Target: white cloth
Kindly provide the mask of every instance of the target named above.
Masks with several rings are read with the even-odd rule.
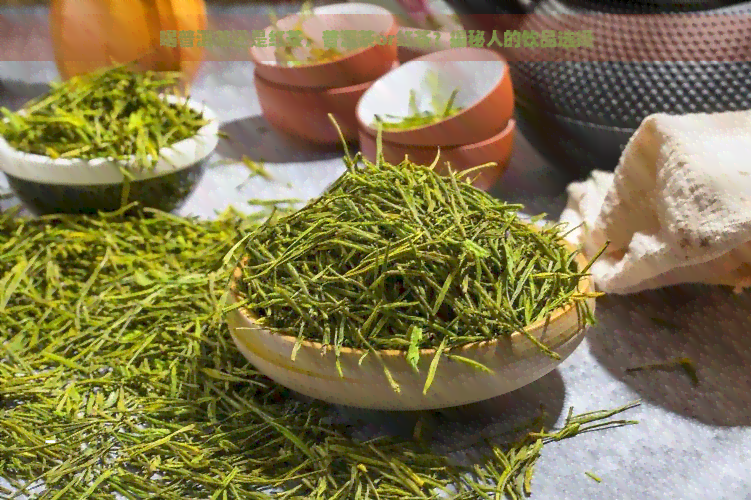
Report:
[[[571,183],[568,188],[568,204],[561,217],[561,221],[580,227],[567,237],[573,244],[582,244],[586,255],[590,258],[609,240],[607,249],[590,270],[599,290],[608,293],[624,294],[683,283],[698,282],[732,286],[739,290],[751,286],[751,111],[677,116],[658,114],[647,117],[628,143],[614,173],[594,171],[588,181]]]

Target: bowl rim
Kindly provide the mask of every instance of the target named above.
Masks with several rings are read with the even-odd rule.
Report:
[[[338,3],[314,7],[313,12],[317,15],[388,15],[391,21],[390,27],[377,35],[385,36],[398,27],[397,19],[391,11],[375,4],[362,2],[348,2]],[[376,49],[382,45],[374,44],[374,45],[345,52],[342,56],[330,61],[309,63],[292,66],[284,66],[258,57],[258,47],[252,46],[249,50],[250,58],[254,64],[280,71],[288,71],[331,68]],[[365,7],[374,11],[369,13],[361,14],[346,11],[358,7]],[[280,18],[277,22],[292,20],[299,17],[299,11]],[[274,26],[268,25],[262,30],[266,32]]]
[[[434,146],[418,144],[404,144],[382,137],[382,142],[391,146],[395,146],[401,149],[433,150],[440,148],[441,155],[456,151],[469,150],[485,146],[494,142],[498,142],[508,138],[509,136],[513,137],[517,128],[517,121],[513,118],[511,118],[505,128],[491,137],[474,143],[445,146],[434,145]],[[361,133],[373,141],[377,141],[377,135],[370,134],[370,131],[360,129]]]
[[[302,87],[291,85],[278,83],[271,80],[258,73],[257,68],[254,68],[253,73],[254,82],[259,79],[263,85],[279,90],[301,94],[332,95],[345,94],[355,92],[366,91],[375,81],[364,82],[357,84],[340,87]],[[398,61],[392,65],[391,70],[396,69],[399,65]]]
[[[508,336],[498,336],[492,339],[477,341],[457,347],[444,349],[444,352],[458,354],[473,350],[478,347],[489,347],[504,341],[518,342],[521,338],[527,338],[521,332],[517,331]],[[298,343],[298,338],[290,335],[275,333],[272,329],[258,324],[255,316],[247,308],[240,306],[229,311],[239,313],[242,318],[267,334],[274,335],[283,341],[294,345]],[[522,328],[524,332],[534,331],[551,324],[559,318],[568,313],[577,306],[575,302],[570,302],[550,312],[550,315]],[[242,261],[232,272],[229,288],[229,297],[233,305],[241,302],[236,290],[236,282],[242,272]],[[595,289],[593,278],[591,274],[585,274],[577,284],[577,291],[588,292]],[[376,350],[379,356],[392,358],[406,356],[407,350],[388,349]],[[370,351],[358,348],[342,347],[339,351],[341,355],[354,355],[361,356]],[[303,340],[300,344],[305,347],[323,351],[324,345],[317,341]],[[583,254],[579,251],[575,260],[581,270],[588,262]],[[424,348],[419,350],[419,356],[431,356],[436,354],[437,348]],[[563,237],[559,242],[570,251],[577,251],[576,247]],[[531,228],[536,229],[535,225],[525,223]]]
[[[433,123],[407,129],[383,129],[382,133],[384,138],[388,136],[393,137],[395,141],[400,137],[410,134],[429,132],[433,128],[437,128],[450,121],[458,120],[479,107],[485,100],[508,80],[510,81],[511,77],[508,61],[498,52],[486,48],[472,47],[456,47],[429,53],[401,64],[399,68],[405,67],[413,63],[428,62],[442,62],[441,57],[452,52],[456,53],[467,52],[482,53],[493,58],[491,62],[502,62],[503,66],[496,83],[491,90],[457,113]],[[377,134],[379,130],[363,120],[361,108],[363,103],[367,97],[367,92],[358,103],[356,110],[356,117],[361,128],[371,135]],[[373,82],[374,84],[391,73],[387,73]],[[375,92],[369,88],[368,92]],[[462,61],[460,59],[452,62]]]

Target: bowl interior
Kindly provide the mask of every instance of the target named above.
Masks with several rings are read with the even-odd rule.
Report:
[[[545,375],[573,352],[583,339],[584,327],[578,308],[570,303],[553,312],[549,320],[541,320],[526,328],[526,332],[559,354],[560,360],[552,359],[522,333],[516,333],[447,350],[446,354],[457,354],[487,367],[489,372],[444,357],[427,394],[424,390],[427,374],[436,354],[435,349],[420,349],[417,373],[407,360],[405,351],[380,349],[377,357],[364,356],[365,350],[344,348],[336,355],[332,349],[324,350],[319,342],[303,341],[298,347],[296,338],[272,332],[257,322],[253,314],[241,307],[229,311],[227,319],[233,339],[242,354],[262,372],[282,385],[313,398],[340,405],[385,410],[428,410],[461,405],[488,399],[517,389]],[[590,276],[586,276],[578,286],[583,293],[594,288]],[[236,293],[229,293],[229,305],[239,306]],[[586,301],[594,312],[595,298],[589,297]],[[586,263],[580,254],[577,261],[581,269]],[[393,382],[400,386],[399,392],[394,391]],[[236,291],[234,279],[230,289]],[[388,369],[390,376],[385,375],[384,368]]]
[[[386,121],[394,121],[412,114],[410,107],[410,91],[414,90],[416,104],[419,112],[434,111],[433,99],[446,104],[453,92],[457,92],[453,105],[461,107],[465,111],[478,103],[493,91],[505,76],[506,63],[500,60],[471,60],[443,61],[415,60],[405,64],[376,81],[364,95],[358,105],[357,114],[360,123],[372,130],[378,130],[373,126],[377,116]],[[430,80],[437,81],[439,85],[429,85]],[[388,133],[400,133],[391,129]]]
[[[372,31],[378,34],[383,34],[391,30],[395,22],[393,15],[388,10],[375,5],[360,3],[344,3],[319,7],[312,9],[315,15],[304,21],[302,25],[303,32],[321,47],[325,47],[324,38],[324,31],[335,31],[337,48],[348,56],[368,49],[359,42],[360,31]],[[249,50],[257,63],[273,66],[286,67],[278,62],[275,53],[277,47],[253,47]],[[294,14],[278,20],[277,27],[284,32],[294,30],[298,21],[299,14]],[[357,45],[350,50],[342,46],[343,32],[353,32]],[[310,48],[303,40],[302,47],[293,48],[292,54],[297,58],[304,59],[310,55]],[[271,40],[276,29],[270,25],[265,31],[267,39]],[[330,62],[319,63],[313,63],[309,65],[329,64]]]
[[[549,324],[553,323],[576,307],[575,302],[570,302],[550,312],[548,318],[542,318],[531,324],[524,327],[524,330],[539,338]],[[254,325],[260,331],[264,331],[287,343],[293,345],[298,343],[298,339],[293,336],[273,332],[259,325],[257,315],[252,311],[244,307],[239,307],[238,311],[249,323]],[[243,277],[242,269],[246,262],[244,258],[235,269],[229,284],[231,304],[241,303],[243,299],[237,292],[237,281]],[[475,342],[453,349],[449,348],[445,352],[461,353],[475,349],[479,345],[487,346],[498,342],[503,336],[494,339]],[[578,286],[579,292],[586,293],[594,290],[594,284],[592,276],[588,274],[580,279]],[[406,354],[406,350],[388,349],[378,350],[380,356],[403,358]],[[340,354],[361,356],[365,354],[365,350],[359,348],[341,347]],[[300,344],[322,351],[324,346],[321,342],[310,340],[304,340]],[[584,255],[580,251],[575,258],[579,270],[584,269],[588,262]],[[513,343],[523,341],[529,347],[538,348],[528,344],[523,334],[519,332],[515,332],[510,336]],[[560,243],[570,252],[576,252],[578,248],[565,239],[561,239]],[[423,348],[419,351],[421,355],[435,355],[436,348]],[[535,231],[541,230],[536,225],[528,224],[529,228]]]

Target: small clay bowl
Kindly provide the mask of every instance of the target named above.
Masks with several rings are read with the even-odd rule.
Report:
[[[377,34],[376,40],[381,42],[347,51],[340,42],[338,48],[344,55],[340,58],[332,61],[291,66],[278,63],[275,54],[275,47],[251,47],[250,52],[251,59],[256,64],[256,73],[267,81],[282,85],[312,88],[337,88],[351,86],[373,81],[391,70],[397,60],[397,46],[394,40],[398,27],[395,17],[386,9],[374,5],[361,3],[343,3],[314,8],[314,15],[303,23],[303,32],[323,47],[323,32],[328,30],[338,33],[347,30],[359,32],[366,31],[373,31]],[[278,20],[277,25],[282,32],[293,30],[298,20],[298,13]],[[309,49],[304,42],[303,47],[295,49],[294,54],[298,59],[309,56]],[[265,30],[268,41],[275,28],[270,26]]]
[[[585,329],[576,306],[569,304],[552,313],[548,322],[542,320],[525,328],[527,332],[559,354],[560,359],[556,360],[545,354],[522,333],[468,345],[449,351],[482,364],[490,369],[491,373],[442,357],[427,395],[423,395],[423,389],[435,349],[425,349],[420,352],[419,373],[415,372],[407,361],[405,352],[394,350],[379,350],[380,360],[357,349],[343,348],[339,356],[343,377],[338,374],[335,353],[330,348],[324,355],[321,343],[303,341],[292,362],[292,355],[297,339],[291,336],[276,334],[259,325],[248,311],[237,308],[228,313],[227,319],[231,334],[240,352],[261,372],[278,383],[304,395],[335,404],[379,410],[431,410],[468,404],[489,399],[513,391],[540,378],[554,369],[574,351],[584,337]],[[580,281],[579,290],[584,293],[595,290],[589,275]],[[400,387],[400,393],[393,391],[384,374],[384,364]],[[586,264],[586,259],[579,254],[577,262],[581,270]],[[595,309],[595,299],[590,297],[587,301],[592,313]],[[231,290],[229,300],[232,305],[239,300]],[[568,243],[563,242],[569,249],[574,250]]]
[[[426,83],[428,75],[436,75],[441,84],[438,97],[445,103],[454,91],[458,91],[453,105],[463,108],[461,112],[435,123],[407,130],[383,130],[383,138],[390,142],[408,145],[431,146],[449,146],[478,143],[496,135],[505,129],[514,112],[514,98],[508,64],[500,55],[491,50],[475,48],[458,48],[431,53],[408,62],[377,80],[363,96],[357,108],[357,116],[361,129],[373,136],[377,134],[376,117],[380,116],[385,121],[395,121],[387,116],[405,117],[410,115],[410,91],[414,89],[418,106],[421,111],[434,111],[430,103],[434,92]]]
[[[272,126],[282,132],[307,142],[322,145],[340,144],[342,139],[328,116],[329,112],[334,116],[346,140],[353,141],[358,139],[358,123],[354,113],[358,102],[373,82],[368,82],[341,88],[327,88],[315,89],[286,86],[273,83],[260,76],[256,67],[254,78],[254,83],[263,115]]]
[[[440,148],[440,156],[435,168],[438,172],[443,174],[447,173],[449,165],[453,171],[461,171],[491,162],[496,162],[496,166],[478,170],[468,174],[468,178],[473,179],[473,185],[479,189],[486,190],[490,189],[506,171],[512,153],[516,126],[515,120],[510,120],[504,130],[492,137],[478,143]],[[395,165],[403,161],[407,157],[413,162],[420,165],[432,165],[439,152],[439,147],[408,146],[383,140],[382,145],[383,158],[388,162]],[[372,162],[376,161],[377,142],[376,138],[361,130],[359,135],[360,147],[363,157]]]
[[[73,159],[53,159],[49,157],[22,152],[10,146],[4,138],[0,135],[0,171],[4,172],[11,188],[22,202],[37,215],[62,213],[69,214],[93,214],[120,210],[124,177],[120,169],[121,163],[102,158],[93,160]],[[196,101],[188,100],[187,104],[194,109],[201,112],[210,122],[200,129],[194,137],[181,141],[160,150],[160,157],[153,170],[131,172],[135,179],[130,183],[128,202],[138,201],[141,206],[166,211],[177,209],[192,193],[202,176],[205,164],[218,143],[218,122],[213,112]],[[164,96],[170,102],[185,102],[183,98]]]

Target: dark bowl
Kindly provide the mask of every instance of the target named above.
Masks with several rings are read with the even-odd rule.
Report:
[[[86,160],[78,159],[54,159],[44,156],[25,153],[13,148],[0,136],[0,170],[7,176],[9,185],[20,200],[35,214],[92,214],[117,211],[122,207],[125,182],[120,163],[105,159]],[[215,115],[208,108],[194,101],[188,100],[188,105],[201,112],[210,122],[199,130],[194,137],[178,142],[160,151],[160,159],[151,171],[132,171],[134,179],[129,183],[126,203],[138,202],[141,207],[170,211],[179,208],[192,193],[201,177],[209,157],[218,143],[218,122]],[[168,95],[167,100],[176,99]]]
[[[747,42],[751,27],[751,2],[703,0],[666,1],[570,0],[517,1],[505,0],[447,0],[462,16],[466,28],[487,31],[593,31],[593,43],[590,47],[544,50],[528,47],[506,47],[499,49],[509,61],[516,101],[518,127],[524,136],[556,166],[577,175],[584,175],[594,169],[613,170],[629,138],[647,116],[657,113],[680,114],[751,110],[751,45]]]

